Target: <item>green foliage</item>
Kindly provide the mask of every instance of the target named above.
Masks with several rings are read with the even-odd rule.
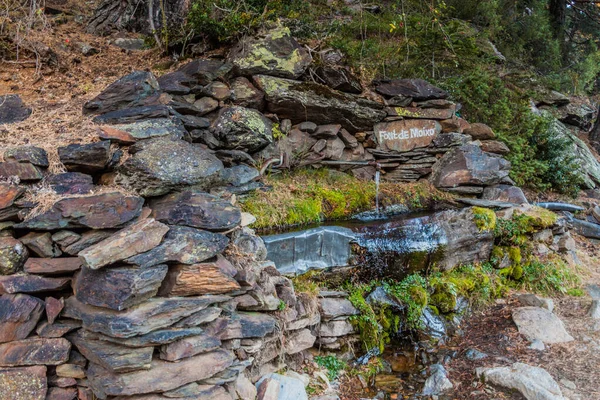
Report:
[[[344,370],[348,366],[345,362],[341,360],[334,355],[330,355],[326,356],[318,356],[314,357],[314,361],[321,367],[327,369],[327,375],[330,381],[336,380],[339,376],[340,372]]]
[[[280,300],[279,303],[278,307],[278,311],[282,311],[286,309],[287,305],[286,304],[283,300]]]
[[[532,256],[523,266],[523,270],[522,277],[514,277],[515,281],[510,282],[510,285],[517,288],[548,295],[557,294],[577,294],[581,290],[579,287],[581,281],[579,277],[563,260],[556,258],[542,261]]]
[[[427,280],[419,274],[412,274],[403,279],[401,282],[395,283],[385,282],[383,286],[387,293],[393,296],[407,307],[406,316],[406,325],[410,328],[414,329],[419,328],[421,323],[420,319],[424,309],[428,303]]]

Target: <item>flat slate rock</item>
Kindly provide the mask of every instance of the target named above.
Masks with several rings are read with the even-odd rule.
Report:
[[[168,271],[167,265],[161,264],[148,267],[129,266],[108,268],[97,270],[84,267],[74,280],[74,291],[78,300],[89,305],[108,308],[119,311],[135,306],[156,295],[160,286]]]
[[[15,228],[20,229],[55,230],[69,228],[84,228],[97,229],[118,228],[140,215],[144,199],[136,196],[127,196],[118,192],[80,197],[65,198],[56,202],[49,211],[16,225]]]
[[[58,194],[86,194],[91,192],[94,187],[92,176],[78,172],[67,172],[48,176],[46,181],[53,191]]]
[[[532,341],[537,339],[545,343],[561,343],[573,341],[574,339],[566,330],[562,321],[554,314],[545,308],[533,307],[520,307],[514,309],[512,313],[513,320],[517,326],[520,333],[524,335],[528,340]]]
[[[142,120],[161,118],[165,118],[169,117],[170,113],[169,107],[165,105],[152,105],[148,106],[142,106],[126,108],[113,111],[94,117],[93,122],[97,124],[108,124],[112,125],[121,124],[127,124]]]
[[[71,144],[67,146],[58,148],[58,152],[60,160],[70,172],[94,173],[99,172],[104,170],[109,162],[111,157],[110,150],[110,142],[105,141],[98,142],[80,145],[81,144]]]
[[[125,262],[136,265],[147,266],[169,262],[176,262],[184,264],[193,264],[202,262],[223,252],[230,240],[224,235],[183,226],[170,226],[170,228],[161,244],[150,251],[126,259]]]
[[[129,338],[113,338],[113,337],[98,333],[94,333],[99,340],[115,343],[124,346],[136,348],[141,347],[158,346],[168,344],[188,337],[202,334],[204,331],[201,327],[178,328],[171,328],[159,329],[143,335]],[[198,313],[211,309],[214,309],[214,307],[209,307],[211,308],[203,310]]]
[[[555,202],[540,202],[533,204],[537,206],[548,209],[552,211],[561,211],[576,212],[585,211],[584,207],[572,204]]]
[[[50,339],[33,337],[28,339],[0,344],[0,366],[20,366],[43,365],[58,365],[64,363],[68,360],[71,347],[71,343],[67,340],[63,338],[56,338]]]
[[[328,320],[344,316],[349,316],[356,315],[360,312],[354,307],[350,301],[344,298],[328,297],[324,297],[319,300],[319,307],[321,315],[325,320]]]
[[[0,210],[7,208],[13,205],[15,200],[21,196],[25,192],[25,188],[15,185],[4,183],[0,183]]]
[[[70,277],[53,278],[20,273],[18,274],[4,276],[0,276],[0,294],[33,293],[39,293],[62,290],[69,286],[71,279]]]
[[[76,400],[78,392],[76,388],[68,388],[50,387],[46,396],[46,400]]]
[[[262,338],[275,330],[276,321],[272,316],[263,313],[249,312],[239,312],[233,314],[226,318],[227,326],[225,330],[218,336],[221,340],[253,338]]]
[[[426,81],[421,79],[395,79],[393,80],[382,80],[374,82],[376,92],[385,96],[392,97],[400,96],[404,97],[411,98],[415,101],[420,101],[436,99],[444,99],[449,96],[447,92],[439,88],[432,85]]]
[[[51,323],[46,321],[42,323],[37,327],[36,332],[40,337],[45,338],[59,338],[74,330],[81,328],[81,322],[76,320],[70,320],[64,319],[62,320],[58,320]]]
[[[4,160],[6,161],[27,162],[39,167],[46,168],[49,166],[49,162],[47,152],[43,149],[39,147],[31,146],[19,146],[17,147],[13,147],[9,149],[4,152]]]
[[[6,95],[0,96],[0,124],[8,124],[22,121],[28,118],[32,114],[32,109],[24,105],[19,95],[15,94]]]
[[[144,105],[144,103],[149,97],[157,95],[159,91],[159,85],[155,77],[151,72],[141,71],[134,71],[113,83],[97,96],[84,104],[83,109],[84,114],[94,113],[98,114],[102,114],[120,109]]]
[[[147,218],[137,222],[80,252],[79,256],[83,261],[86,266],[92,269],[98,269],[151,250],[160,244],[165,234],[169,231],[169,227],[151,218]]]
[[[105,399],[109,396],[131,396],[139,394],[163,392],[175,389],[192,382],[196,382],[210,377],[226,369],[233,363],[234,357],[231,352],[222,349],[184,359],[177,363],[170,362],[154,359],[149,370],[145,370],[116,375],[96,364],[92,363],[88,369],[88,379],[91,387],[96,395],[101,399]]]
[[[206,188],[217,182],[223,166],[222,162],[207,150],[184,141],[165,137],[159,137],[139,142],[129,148],[131,155],[118,169],[118,173],[114,178],[116,183],[138,190],[141,195],[149,197],[162,195],[179,188],[196,185]]]
[[[218,349],[221,345],[221,341],[213,336],[206,334],[201,334],[192,336],[178,340],[169,344],[163,345],[160,348],[160,359],[168,361],[176,361]]]
[[[520,204],[502,201],[481,199],[465,198],[458,198],[457,201],[464,204],[471,206],[483,207],[488,208],[505,208],[518,207]]]
[[[73,242],[64,246],[60,245],[63,252],[72,256],[77,255],[82,251],[95,244],[114,235],[115,231],[113,230],[92,230],[83,233]]]
[[[30,251],[39,257],[48,258],[58,257],[62,254],[59,248],[52,241],[50,232],[30,232],[27,234],[19,238],[20,241],[27,246]]]
[[[152,357],[154,350],[153,346],[133,348],[101,340],[93,333],[81,330],[67,338],[77,347],[77,348],[91,363],[95,363],[112,372],[117,373],[129,372],[142,369],[149,369],[152,361]]]
[[[79,258],[75,257],[49,258],[35,258],[31,257],[26,260],[23,270],[27,273],[31,274],[50,275],[59,275],[72,273],[77,271],[81,268],[82,262]]]
[[[173,193],[159,199],[151,200],[149,205],[152,210],[151,216],[160,221],[172,225],[182,225],[214,231],[223,231],[231,229],[239,225],[241,221],[241,212],[238,207],[233,206],[230,202],[206,193],[197,191],[184,191],[177,193]]]
[[[0,162],[0,177],[5,179],[13,177],[18,177],[20,181],[25,182],[33,182],[41,180],[43,176],[39,168],[34,165],[30,163],[10,161]]]
[[[143,335],[156,330],[169,327],[178,321],[208,307],[212,304],[226,301],[231,299],[227,296],[208,296],[184,298],[152,298],[141,304],[125,311],[118,311],[86,305],[73,296],[65,300],[65,307],[62,313],[64,317],[82,320],[85,329],[118,338],[130,338],[134,336]]]
[[[187,133],[187,132],[183,124],[178,119],[172,118],[153,118],[155,119],[150,119],[132,122],[127,124],[118,124],[113,126],[113,128],[127,133],[132,136],[136,140],[147,139],[164,136],[171,136],[180,139],[184,137]]]
[[[4,400],[46,400],[46,396],[48,388],[46,375],[47,369],[45,366],[30,366],[32,367],[10,368],[0,368],[0,398]]]
[[[23,294],[5,294],[0,297],[0,343],[24,339],[31,333],[36,326],[44,310],[44,302],[37,298]]]

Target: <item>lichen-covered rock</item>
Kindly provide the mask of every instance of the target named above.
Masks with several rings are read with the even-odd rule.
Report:
[[[503,179],[507,178],[510,170],[510,162],[497,155],[483,152],[477,145],[465,145],[453,149],[444,155],[434,166],[431,180],[436,187],[441,188],[452,188],[463,185],[470,186],[486,186],[501,183]]]
[[[181,140],[173,140],[162,137],[138,142],[129,149],[132,155],[119,169],[115,178],[116,182],[136,190],[143,196],[158,196],[182,187],[196,185],[200,187],[207,187],[216,182],[223,167],[222,162],[209,152],[202,148]]]
[[[128,263],[143,266],[147,266],[170,262],[176,262],[184,264],[194,264],[199,263],[215,256],[223,251],[229,242],[228,238],[224,235],[220,234],[183,226],[171,226],[169,231],[160,245],[151,250],[129,258],[124,261]]]
[[[222,148],[246,151],[250,153],[257,152],[273,142],[272,129],[272,125],[271,121],[255,110],[237,106],[220,109],[218,118],[213,125],[212,130],[215,135],[223,144]]]
[[[229,202],[203,192],[197,191],[190,190],[182,192],[173,193],[161,198],[150,201],[150,206],[152,210],[151,216],[158,220],[171,225],[182,225],[215,231],[223,231],[231,229],[239,225],[241,218],[241,214],[240,210]]]
[[[4,156],[4,160],[6,161],[27,162],[39,167],[46,168],[49,166],[48,156],[45,150],[41,148],[33,146],[17,146],[9,149],[5,151]]]
[[[30,366],[32,367],[12,368],[0,368],[0,398],[6,400],[46,400],[46,396],[48,388],[47,385],[46,371],[48,369],[44,366]]]
[[[71,343],[67,340],[63,338],[52,338],[48,339],[44,338],[33,337],[28,339],[0,344],[0,366],[21,366],[44,365],[58,365],[64,363],[68,360],[71,347]]]
[[[291,35],[289,28],[285,27],[280,27],[270,30],[267,34],[261,37],[249,38],[240,41],[231,51],[229,58],[238,74],[247,76],[258,74],[264,74],[286,78],[297,78],[302,75],[312,60],[307,50],[300,46]]]
[[[29,254],[27,248],[18,240],[11,237],[0,237],[0,275],[7,275],[16,273],[24,266]]]
[[[184,137],[187,133],[183,124],[178,120],[174,118],[155,118],[130,123],[113,125],[111,128],[128,133],[135,140],[147,139],[155,137],[170,136],[180,139]]]
[[[6,295],[0,296],[0,343],[24,339],[32,332],[39,320],[44,310],[44,302],[34,297],[22,294]]]
[[[149,370],[138,371],[116,375],[96,364],[92,363],[88,370],[88,377],[91,387],[96,395],[101,399],[105,399],[109,396],[130,396],[138,394],[163,392],[178,388],[189,383],[203,380],[223,371],[233,363],[234,357],[231,352],[224,350],[218,350],[184,359],[176,363],[154,359]]]
[[[259,90],[245,77],[239,77],[231,82],[231,101],[236,105],[261,111],[264,107],[264,94]]]
[[[144,199],[136,196],[127,196],[118,192],[114,192],[97,195],[65,198],[58,201],[46,212],[16,225],[20,229],[55,230],[67,228],[88,228],[95,229],[118,228],[140,215]]]
[[[302,82],[263,75],[258,75],[253,77],[259,88],[265,93],[265,97],[268,103],[268,110],[275,113],[281,118],[288,118],[294,123],[299,123],[308,120],[320,125],[339,123],[350,132],[355,132],[363,130],[367,131],[372,130],[374,124],[382,120],[386,115],[381,104],[362,98],[336,91],[326,86],[308,82]]]
[[[159,91],[159,85],[155,77],[151,72],[139,71],[134,71],[110,85],[106,89],[93,99],[85,103],[83,110],[84,113],[96,113],[101,114],[120,109],[130,107],[144,105],[144,100],[151,96],[157,95]]]

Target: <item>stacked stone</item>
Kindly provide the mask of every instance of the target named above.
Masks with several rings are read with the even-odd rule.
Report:
[[[319,334],[316,343],[319,349],[330,350],[340,350],[344,346],[356,342],[357,339],[354,328],[349,318],[359,314],[358,311],[347,298],[348,294],[344,292],[334,291],[321,291],[319,294],[319,308],[322,320],[319,329]]]

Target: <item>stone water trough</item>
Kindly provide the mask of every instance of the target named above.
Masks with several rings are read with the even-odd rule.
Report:
[[[374,276],[401,277],[407,273],[435,266],[448,269],[457,265],[478,262],[489,259],[493,241],[492,232],[480,231],[474,221],[472,208],[458,210],[449,210],[427,215],[406,215],[384,220],[365,222],[349,221],[278,234],[263,236],[268,253],[268,258],[275,263],[280,272],[286,274],[301,274],[313,269],[321,269],[353,265],[371,268]]]

